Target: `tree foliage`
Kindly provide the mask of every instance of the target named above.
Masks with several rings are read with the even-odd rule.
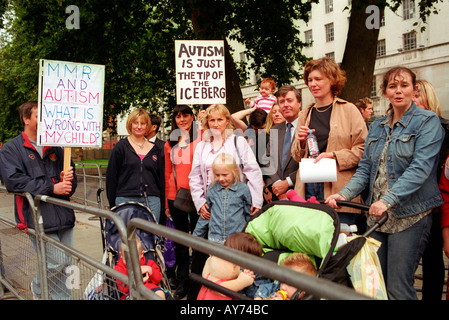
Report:
[[[1,33],[0,58],[0,141],[6,141],[22,130],[17,114],[17,107],[26,100],[37,99],[38,77],[38,59],[46,59],[101,64],[106,66],[104,110],[104,125],[114,128],[115,115],[126,112],[131,106],[142,107],[157,113],[170,112],[175,104],[175,78],[174,39],[233,39],[245,45],[250,64],[238,64],[230,59],[229,48],[227,62],[228,94],[233,108],[241,108],[243,104],[239,85],[245,83],[249,68],[264,77],[273,77],[280,86],[301,78],[301,69],[308,58],[302,54],[303,43],[299,39],[300,31],[295,21],[307,19],[312,4],[319,1],[275,0],[121,0],[117,1],[95,0],[84,1],[79,4],[71,0],[0,0],[0,31],[5,30]],[[69,5],[78,5],[80,12],[80,29],[68,29],[65,22],[68,17],[65,10]],[[420,15],[424,23],[427,16],[435,11],[434,5],[443,0],[419,0]],[[401,0],[375,0],[382,6],[388,5],[395,11]],[[376,43],[364,41],[362,45],[374,47]],[[357,0],[363,5],[374,0]]]

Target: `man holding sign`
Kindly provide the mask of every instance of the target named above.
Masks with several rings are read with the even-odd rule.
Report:
[[[24,126],[24,131],[20,134],[6,143],[0,151],[0,164],[1,174],[6,187],[9,192],[20,193],[28,192],[32,195],[47,195],[69,201],[71,195],[76,191],[77,179],[73,170],[74,166],[73,161],[67,172],[63,172],[64,150],[59,147],[45,147],[37,145],[38,101],[30,101],[23,104],[19,107],[20,118]],[[75,221],[74,210],[44,202],[40,202],[44,231],[47,235],[69,246],[73,246],[73,229]],[[55,283],[57,288],[48,288],[52,299],[64,299],[70,297],[70,293],[66,287],[63,279],[65,275],[64,268],[68,262],[62,253],[53,258],[51,251],[47,253],[49,277],[54,275],[55,279],[49,280],[48,284]],[[19,229],[35,228],[33,221],[31,209],[29,204],[25,197],[15,195],[15,218]],[[31,285],[33,293],[40,295],[39,278],[36,276]],[[35,238],[30,237],[34,244]]]

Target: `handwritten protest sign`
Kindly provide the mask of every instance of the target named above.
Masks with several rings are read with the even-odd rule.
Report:
[[[61,61],[40,60],[39,75],[38,145],[47,146],[85,147],[102,148],[103,107],[105,66]]]
[[[178,104],[212,104],[217,103],[226,104],[225,64],[224,41],[220,40],[175,40],[175,47],[176,71],[176,95]]]

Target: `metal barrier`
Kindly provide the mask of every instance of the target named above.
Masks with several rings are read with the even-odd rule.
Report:
[[[102,261],[98,261],[73,248],[53,239],[43,231],[42,220],[40,209],[40,201],[51,203],[112,220],[116,225],[123,243],[127,242],[126,228],[122,220],[116,213],[98,208],[83,205],[47,196],[38,195],[33,199],[31,195],[27,193],[20,195],[27,198],[32,208],[35,229],[29,229],[25,232],[18,229],[13,221],[0,216],[0,299],[5,299],[13,297],[20,299],[33,299],[30,285],[32,281],[40,283],[40,299],[46,300],[51,299],[68,299],[72,300],[93,299],[111,299],[115,298],[105,293],[112,291],[118,281],[126,285],[130,285],[129,279],[133,279],[131,264],[127,267],[129,276],[124,275]],[[87,297],[86,288],[93,283],[96,287],[95,297]],[[136,299],[141,297],[136,296],[137,292],[133,291],[130,298]],[[131,260],[126,250],[125,255],[127,262]],[[0,191],[7,191],[4,187],[0,186]],[[5,293],[5,287],[9,292]]]
[[[136,229],[141,229],[148,232],[156,234],[182,244],[196,250],[219,257],[272,279],[287,283],[297,288],[301,288],[307,292],[318,298],[337,300],[371,300],[367,296],[359,294],[352,289],[332,282],[328,280],[312,277],[295,271],[291,269],[259,257],[217,244],[202,238],[196,237],[184,232],[170,228],[137,218],[130,220],[127,227],[128,243],[130,253],[134,268],[138,268],[137,262],[137,249],[135,241],[136,233]],[[149,290],[143,286],[142,280],[137,273],[139,269],[135,269],[134,273],[137,277],[133,280],[138,284],[136,288],[144,295]]]
[[[78,179],[78,185],[77,190],[72,197],[75,201],[82,203],[85,205],[91,205],[96,206],[98,205],[97,200],[94,196],[92,199],[89,195],[95,194],[96,190],[100,189],[105,187],[105,181],[106,177],[102,174],[102,168],[107,168],[107,165],[100,165],[93,163],[92,164],[88,163],[75,162],[75,169],[82,169],[82,174],[77,173]],[[104,193],[101,196],[101,204],[107,203],[105,201]],[[91,173],[87,172],[91,169],[96,173]]]
[[[129,286],[129,299],[160,299],[153,292],[145,287],[142,280],[139,261],[135,239],[137,229],[156,234],[204,253],[217,256],[270,278],[274,279],[302,288],[316,297],[335,300],[345,299],[352,300],[364,300],[369,298],[356,292],[352,289],[337,284],[327,280],[311,277],[279,265],[271,261],[213,243],[207,240],[196,237],[184,232],[140,219],[132,219],[126,228],[121,218],[115,213],[95,207],[83,205],[47,196],[38,195],[34,199],[28,194],[24,194],[32,206],[34,219],[38,222],[35,230],[28,230],[27,234],[14,227],[14,223],[7,221],[0,217],[0,222],[9,226],[0,230],[0,287],[6,287],[14,296],[20,299],[31,299],[29,285],[37,272],[40,278],[42,299],[51,299],[54,291],[59,290],[55,286],[62,283],[66,288],[59,287],[60,292],[66,290],[64,298],[75,300],[87,299],[85,292],[89,282],[94,280],[98,273],[102,273],[114,281],[119,281]],[[122,241],[125,245],[125,256],[127,263],[128,276],[116,271],[111,267],[53,239],[43,232],[41,215],[39,205],[41,201],[62,206],[111,220],[116,224]],[[54,262],[58,262],[65,259],[65,266],[71,267],[70,274],[60,268],[54,275],[54,270],[50,271],[48,267]],[[17,241],[11,237],[12,232],[23,240]],[[25,268],[18,267],[16,263],[25,264]],[[0,191],[6,191],[5,187],[0,187]],[[1,299],[10,295],[0,295]],[[25,262],[21,262],[20,256],[24,258]],[[13,273],[18,271],[19,277]],[[0,294],[5,291],[0,288]],[[26,246],[22,241],[27,241]]]

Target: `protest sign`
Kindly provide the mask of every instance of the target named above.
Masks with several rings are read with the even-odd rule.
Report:
[[[41,59],[39,66],[38,128],[38,139],[37,144],[43,146],[87,147],[102,148],[103,107],[105,66],[81,63],[46,60]]]
[[[177,104],[213,104],[217,103],[226,104],[225,57],[224,40],[175,40],[175,46],[176,78],[176,90]]]

